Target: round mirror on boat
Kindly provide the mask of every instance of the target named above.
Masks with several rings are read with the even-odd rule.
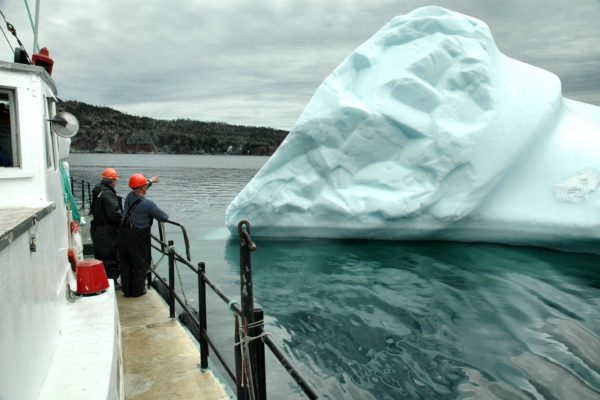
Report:
[[[79,123],[76,117],[70,113],[66,112],[58,112],[53,118],[49,120],[51,124],[52,131],[58,135],[64,138],[70,138],[76,135],[79,129]]]

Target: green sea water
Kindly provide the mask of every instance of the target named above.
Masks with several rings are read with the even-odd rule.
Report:
[[[600,257],[534,248],[446,242],[422,242],[274,239],[253,238],[259,248],[253,255],[255,302],[265,310],[266,330],[323,398],[350,399],[600,399]],[[149,195],[172,219],[185,225],[190,236],[193,262],[205,261],[208,274],[230,298],[239,299],[239,244],[224,227],[224,213],[228,204],[268,159],[264,157],[223,156],[72,154],[71,176],[96,182],[103,167],[116,167],[123,178],[116,190],[125,196],[127,176],[135,172],[161,176],[161,181],[150,189]],[[208,299],[209,334],[233,364],[233,318],[221,300],[211,294]],[[267,357],[269,399],[304,398],[297,387],[272,357]],[[196,277],[180,266],[179,271],[186,298],[196,305]],[[177,231],[169,227],[169,236],[176,240],[177,249],[183,254],[182,242]]]

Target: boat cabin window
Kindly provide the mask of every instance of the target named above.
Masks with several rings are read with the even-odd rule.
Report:
[[[16,119],[15,94],[13,90],[0,88],[0,168],[11,167],[20,167],[18,135],[16,131]]]

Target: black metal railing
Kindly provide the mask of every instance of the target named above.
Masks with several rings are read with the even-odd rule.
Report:
[[[152,235],[153,240],[152,247],[168,257],[168,280],[160,276],[156,270],[151,271],[154,276],[153,285],[168,303],[170,318],[175,318],[177,301],[183,310],[180,318],[200,344],[200,365],[202,369],[208,369],[208,357],[212,351],[236,387],[238,400],[257,399],[266,399],[265,344],[298,385],[306,396],[311,399],[318,399],[317,393],[300,374],[264,330],[263,310],[254,307],[252,280],[252,269],[250,253],[257,249],[250,237],[250,224],[246,221],[241,221],[237,227],[240,238],[240,284],[241,306],[224,294],[222,290],[210,280],[205,271],[205,263],[199,262],[195,267],[191,262],[187,234],[183,225],[170,220],[165,222],[179,227],[183,233],[186,250],[186,259],[175,250],[174,241],[166,240],[165,227],[159,224],[159,237]],[[235,314],[234,335],[235,373],[212,341],[207,332],[206,303],[206,286],[210,287],[216,295],[226,303],[230,311]],[[198,275],[198,311],[193,310],[175,290],[175,266],[178,261]]]
[[[70,179],[71,191],[79,209],[86,209],[90,209],[92,199],[90,183],[83,179],[74,179],[71,175]]]
[[[241,306],[229,298],[205,273],[205,263],[199,262],[196,267],[191,263],[190,244],[186,228],[178,222],[168,220],[158,224],[158,238],[152,233],[152,247],[168,257],[168,280],[160,276],[157,270],[150,270],[155,278],[153,283],[148,275],[148,283],[153,285],[169,305],[169,314],[171,318],[176,318],[176,301],[184,312],[178,317],[200,344],[200,365],[202,369],[208,369],[208,358],[211,350],[235,385],[238,399],[266,399],[265,344],[269,349],[309,399],[317,399],[318,395],[299,373],[268,335],[264,333],[263,310],[254,307],[251,260],[250,253],[257,249],[250,237],[250,224],[246,221],[241,221],[237,227],[240,238],[240,290]],[[230,311],[236,315],[234,326],[235,360],[235,373],[207,334],[206,293],[206,285],[228,306]],[[175,265],[178,261],[197,274],[198,304],[198,311],[194,310],[175,290]],[[80,209],[90,209],[92,199],[90,183],[84,180],[70,177],[72,195]],[[174,242],[166,237],[165,223],[178,227],[182,235],[186,254],[185,258],[175,250]]]

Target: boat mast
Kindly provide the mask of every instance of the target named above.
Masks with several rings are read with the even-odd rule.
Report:
[[[39,17],[40,4],[40,0],[36,0],[35,18],[34,31],[33,53],[34,54],[39,52],[38,37]]]

